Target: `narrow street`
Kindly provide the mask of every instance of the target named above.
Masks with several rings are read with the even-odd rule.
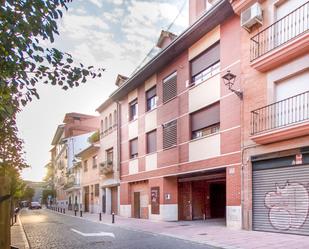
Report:
[[[160,235],[143,232],[131,231],[127,229],[100,224],[47,211],[48,210],[22,210],[21,215],[21,220],[31,249],[85,249],[89,248],[94,249],[99,248],[124,249],[171,249],[175,248],[180,249],[189,249],[214,248],[214,247],[199,244],[188,241]]]

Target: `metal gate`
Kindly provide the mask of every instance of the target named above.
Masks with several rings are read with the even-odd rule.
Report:
[[[298,165],[267,169],[263,167],[259,170],[255,168],[253,162],[253,184],[252,182],[253,190],[252,196],[253,212],[253,230],[285,233],[294,234],[309,235],[309,169],[309,165]]]

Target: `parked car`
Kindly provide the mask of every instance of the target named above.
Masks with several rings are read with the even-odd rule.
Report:
[[[29,208],[30,209],[41,209],[42,208],[40,203],[38,202],[31,202]]]

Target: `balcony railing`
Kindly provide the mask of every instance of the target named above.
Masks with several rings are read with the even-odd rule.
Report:
[[[294,124],[300,123],[307,120],[309,121],[309,91],[302,93],[280,101],[274,103],[261,108],[255,110],[251,112],[251,135],[255,135],[259,133],[269,131],[273,129],[282,128]]]
[[[301,6],[263,30],[251,38],[251,46],[250,60],[252,61],[267,53],[280,46],[286,43],[292,39],[308,31],[309,27],[309,1]]]

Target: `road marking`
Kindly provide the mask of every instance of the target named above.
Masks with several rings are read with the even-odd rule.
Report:
[[[85,237],[89,237],[102,236],[106,236],[110,237],[115,238],[115,235],[112,233],[103,232],[95,233],[84,233],[79,231],[72,228],[71,227],[71,231],[72,231],[81,235]]]

